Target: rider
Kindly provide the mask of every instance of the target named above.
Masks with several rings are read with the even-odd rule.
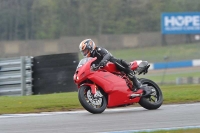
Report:
[[[94,42],[94,41],[90,39],[86,39],[82,41],[79,46],[80,51],[84,57],[97,57],[97,62],[98,62],[100,66],[104,67],[107,63],[109,61],[115,64],[118,70],[122,71],[132,80],[135,90],[133,91],[138,91],[136,90],[140,89],[144,90],[145,94],[143,95],[145,96],[149,95],[151,92],[151,88],[150,90],[147,86],[143,86],[140,81],[138,81],[133,71],[130,69],[129,64],[127,64],[124,60],[120,59],[116,59],[116,58],[112,56],[113,55],[104,48],[98,47],[97,47]]]

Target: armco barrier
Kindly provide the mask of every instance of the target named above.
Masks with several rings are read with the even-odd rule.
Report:
[[[1,66],[0,73],[0,96],[9,95],[31,95],[32,93],[32,57],[17,57],[15,58],[10,58],[0,59],[0,68]]]
[[[62,54],[46,55],[34,57],[33,64],[33,94],[44,94],[60,92],[68,92],[77,91],[77,88],[75,84],[74,85],[73,77],[74,73],[79,61],[78,54],[79,53],[66,53]]]
[[[66,92],[77,91],[76,87],[73,80],[73,75],[77,66],[79,61],[78,57],[78,53],[67,53],[63,54],[47,55],[34,57],[22,57],[10,58],[0,59],[0,95],[24,95],[39,94],[43,94],[61,92]],[[196,60],[186,61],[169,62],[163,63],[156,63],[150,64],[150,70],[172,68],[185,67],[200,66],[200,59],[194,59]],[[184,82],[185,80],[181,78],[177,79],[177,84]],[[199,79],[196,79],[192,82],[196,83],[200,83]],[[192,80],[187,80],[188,82]]]
[[[200,84],[200,77],[179,77],[177,78],[176,79],[176,83],[177,85],[184,84]]]

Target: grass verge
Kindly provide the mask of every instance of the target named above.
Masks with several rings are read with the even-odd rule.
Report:
[[[195,43],[193,44],[184,44],[164,46],[153,46],[147,47],[129,48],[119,49],[113,50],[109,50],[112,54],[114,56],[117,58],[123,59],[127,61],[128,62],[130,62],[134,60],[146,60],[151,63],[160,62],[165,62],[164,58],[167,57],[168,57],[168,61],[187,60],[189,60],[199,58],[200,53],[199,52],[200,48],[200,44],[199,43]],[[83,57],[79,52],[79,59],[82,59]]]
[[[6,96],[0,97],[0,114],[19,113],[41,112],[56,111],[64,111],[69,110],[78,109],[82,108],[78,100],[77,93],[78,92],[72,92],[68,93],[60,93],[54,94],[40,95],[22,96]]]
[[[68,111],[72,110],[83,109],[78,100],[77,92],[73,92],[69,93],[61,93],[44,95],[40,95],[22,96],[1,96],[0,99],[0,114],[21,113],[43,112],[58,111]],[[164,99],[164,104],[183,103],[185,103],[200,102],[200,85],[182,85],[178,86],[174,85],[175,86],[162,86],[160,87],[163,93]]]
[[[166,47],[160,46],[155,46],[147,47],[135,48],[125,49],[113,50],[109,51],[116,57],[119,58],[124,59],[127,61],[140,60],[138,59],[146,60],[149,62],[153,63],[158,62],[165,62],[164,59],[164,57],[168,57],[168,61],[187,60],[195,59],[198,58],[200,47],[199,43],[195,43],[197,44],[186,44],[174,45],[164,46]]]
[[[178,77],[181,78],[185,77],[186,78],[191,77],[195,78],[196,76],[196,78],[200,77],[200,75],[199,70],[186,71],[182,71],[178,69],[177,70],[178,72],[171,73],[167,71],[166,72],[164,77],[163,78],[163,74],[165,70],[162,70],[164,71],[159,73],[153,74],[148,73],[147,75],[140,75],[137,77],[142,78],[147,78],[152,80],[157,83],[161,83],[163,79],[163,82],[172,84],[176,84],[176,80]]]

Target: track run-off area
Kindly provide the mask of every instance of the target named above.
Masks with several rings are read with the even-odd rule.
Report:
[[[20,114],[8,114],[0,115],[0,133],[64,133],[68,132],[73,133],[106,133],[119,133],[145,131],[154,131],[162,129],[170,130],[175,129],[200,128],[200,103],[192,103],[190,104],[184,104],[162,105],[158,110],[147,110],[141,107],[124,107],[112,109],[107,109],[101,114],[92,114],[84,110],[77,111],[61,112],[44,112],[40,113]]]

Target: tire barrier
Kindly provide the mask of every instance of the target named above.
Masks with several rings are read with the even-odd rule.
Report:
[[[62,54],[46,55],[34,57],[33,62],[33,88],[32,87],[33,94],[44,94],[62,92],[68,92],[77,91],[76,87],[73,80],[73,76],[77,66],[79,62],[78,55],[78,53],[64,53],[66,54]]]

